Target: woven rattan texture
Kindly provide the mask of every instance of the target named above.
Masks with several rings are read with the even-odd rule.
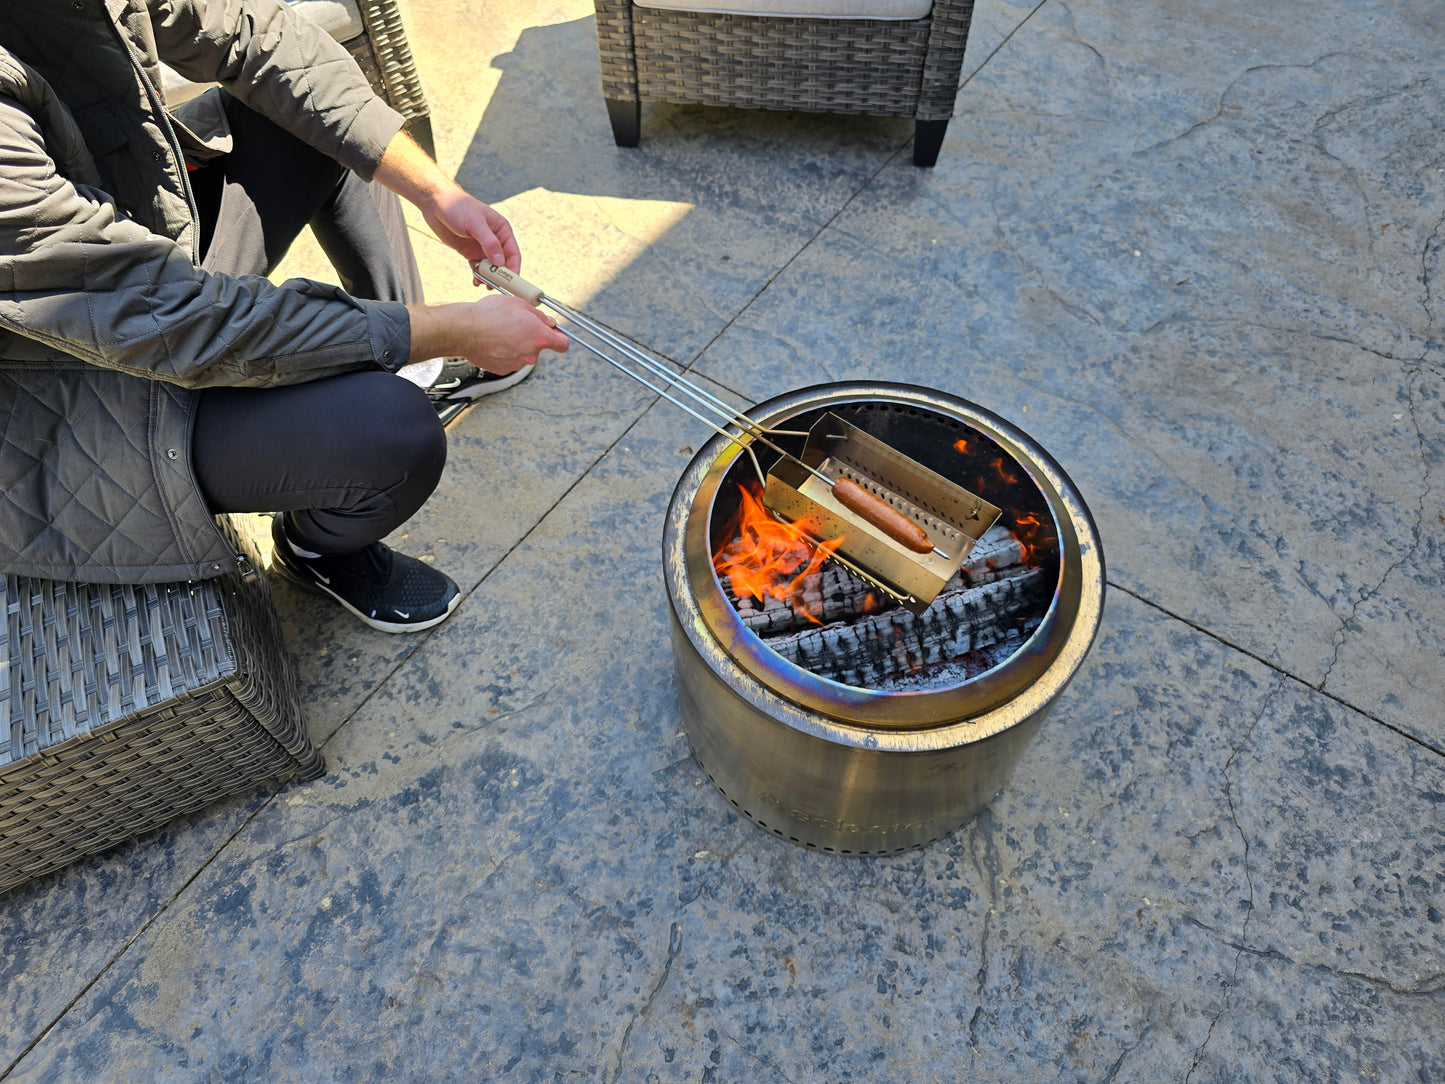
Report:
[[[936,3],[929,18],[913,21],[881,21],[744,16],[649,9],[614,0],[595,0],[604,97],[616,99],[902,117],[940,121],[952,115],[972,10],[972,0]]]
[[[396,0],[359,0],[358,6],[366,33],[345,43],[371,83],[406,120],[408,129],[428,151],[433,151],[429,108],[406,36]]]
[[[249,584],[235,573],[197,584],[126,586],[70,584],[2,576],[6,610],[0,633],[0,891],[162,825],[213,800],[283,775],[318,776],[325,766],[304,728],[296,679],[264,577]],[[250,550],[227,525],[237,549]]]

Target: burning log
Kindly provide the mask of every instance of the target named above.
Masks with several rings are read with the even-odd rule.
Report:
[[[853,686],[876,689],[933,673],[939,666],[952,664],[962,671],[960,680],[984,672],[1013,651],[1038,623],[1052,587],[1042,569],[1027,568],[988,583],[942,593],[924,614],[916,617],[900,606],[847,623],[834,623],[763,638],[772,651],[813,673]]]
[[[779,655],[816,674],[859,687],[880,688],[965,680],[1002,662],[1037,626],[1047,608],[1051,585],[1042,570],[1023,564],[1027,548],[1005,527],[996,525],[977,542],[957,575],[922,616],[916,616],[893,603],[865,581],[831,561],[808,572],[792,584],[789,598],[738,596],[725,576],[723,584],[742,621]]]
[[[1026,547],[1003,523],[995,523],[976,543],[966,556],[960,570],[965,583],[975,585],[985,583],[1009,575],[1009,570],[1024,564],[1026,559]]]
[[[805,573],[794,586],[791,598],[765,593],[761,602],[745,590],[738,590],[730,577],[723,577],[727,595],[747,627],[761,636],[793,632],[811,625],[851,621],[892,607],[891,601],[874,587],[841,566],[830,562]],[[974,586],[1020,575],[1023,570],[1024,547],[1007,528],[997,524],[981,537],[967,556],[958,574],[951,580],[940,597]]]

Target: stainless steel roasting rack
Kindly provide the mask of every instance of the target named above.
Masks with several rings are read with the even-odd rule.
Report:
[[[553,312],[570,325],[561,329],[575,343],[683,411],[746,453],[763,489],[763,503],[773,514],[793,523],[819,541],[840,539],[832,556],[916,613],[922,613],[956,571],[973,545],[999,517],[1001,510],[829,411],[806,431],[765,426],[600,324],[503,267],[480,262],[472,267],[477,280]],[[754,443],[772,450],[780,457],[766,472],[755,453]],[[777,443],[776,437],[805,438],[802,454],[794,454]]]

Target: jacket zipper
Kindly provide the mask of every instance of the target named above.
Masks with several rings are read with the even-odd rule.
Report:
[[[173,162],[179,164],[179,176],[182,192],[186,199],[192,223],[192,258],[194,263],[200,264],[199,240],[200,236],[199,213],[185,165],[184,153],[164,105],[162,96],[149,77],[131,45],[108,10],[103,7],[106,22],[131,64],[133,70],[140,79],[147,94],[173,157]]]
[[[200,234],[198,209],[185,165],[184,153],[164,106],[162,97],[140,62],[133,48],[108,10],[102,5],[105,15],[105,20],[116,40],[123,50],[146,92],[175,162],[180,166],[178,173],[182,192],[186,198],[192,224],[192,258],[194,263],[200,264],[199,242]],[[233,551],[237,571],[245,584],[254,583],[259,577],[259,573],[247,556]],[[218,529],[216,534],[225,539]]]

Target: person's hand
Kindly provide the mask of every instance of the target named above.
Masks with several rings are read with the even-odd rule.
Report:
[[[515,273],[520,273],[520,251],[509,222],[492,207],[472,196],[459,187],[439,197],[430,206],[422,208],[423,218],[440,239],[463,255],[469,263],[484,259],[493,264],[506,267]]]
[[[488,372],[507,374],[536,362],[542,349],[562,353],[569,345],[569,338],[556,328],[556,319],[519,298],[497,294],[474,301],[439,305],[408,305],[411,316],[412,336],[411,360],[416,361],[436,357],[461,356]]]
[[[482,259],[520,273],[520,250],[509,223],[499,212],[471,195],[443,172],[403,129],[389,143],[377,165],[373,178],[411,202],[421,211],[427,224],[442,241],[459,252],[471,263]]]

